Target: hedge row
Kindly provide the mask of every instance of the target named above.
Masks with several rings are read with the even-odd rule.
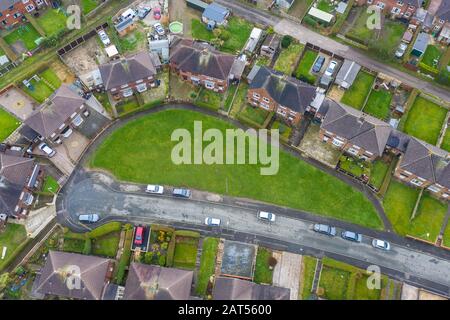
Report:
[[[133,238],[133,229],[132,228],[126,230],[123,252],[120,259],[117,269],[116,278],[115,276],[116,283],[120,285],[123,284],[126,269],[128,266],[130,262],[131,254],[131,246]]]
[[[187,230],[178,230],[174,232],[175,237],[176,236],[181,236],[195,238],[197,239],[200,238],[200,233],[198,232]]]

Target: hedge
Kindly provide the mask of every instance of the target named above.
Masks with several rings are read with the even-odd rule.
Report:
[[[437,76],[439,74],[439,70],[426,64],[422,62],[419,63],[419,68],[423,71],[431,74],[435,76]]]
[[[166,255],[166,266],[168,267],[172,267],[173,265],[173,260],[175,251],[176,241],[176,235],[175,235],[173,236],[172,236],[170,241],[168,247]]]
[[[87,255],[91,254],[92,248],[92,243],[91,238],[90,240],[89,238],[85,240],[85,246],[84,244],[83,254]]]
[[[174,232],[175,237],[176,236],[180,236],[196,238],[200,238],[200,233],[194,231],[186,230],[178,230]]]
[[[119,222],[110,222],[108,223],[103,225],[89,232],[87,236],[92,239],[93,238],[98,238],[110,233],[115,232],[120,232],[122,227],[121,223]]]
[[[125,275],[125,271],[127,267],[129,264],[131,256],[131,247],[133,235],[133,231],[134,230],[130,229],[126,231],[124,246],[122,255],[119,262],[115,279],[117,284],[123,284],[124,277]]]

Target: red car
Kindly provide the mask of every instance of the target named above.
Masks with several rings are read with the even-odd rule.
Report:
[[[135,242],[134,240],[135,245],[141,245],[143,243],[143,239],[144,229],[143,227],[138,227],[136,228],[135,237]]]
[[[154,18],[154,19],[159,20],[161,17],[161,12],[160,8],[155,8],[153,12]]]

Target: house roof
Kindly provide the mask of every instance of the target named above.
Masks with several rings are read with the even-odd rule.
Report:
[[[450,1],[446,0],[442,0],[438,9],[436,13],[436,16],[440,19],[447,20],[445,21],[450,21]]]
[[[304,113],[306,109],[314,99],[316,95],[316,88],[308,84],[298,80],[266,67],[257,67],[251,79],[249,88],[253,89],[257,89],[261,88],[266,90],[269,95],[279,104],[297,112]]]
[[[106,277],[111,260],[99,257],[70,253],[54,251],[50,251],[45,264],[41,271],[36,290],[41,293],[85,300],[100,300],[106,283]],[[79,288],[76,288],[77,280],[79,281]]]
[[[345,82],[350,86],[352,85],[355,79],[361,68],[361,66],[355,62],[350,60],[345,59],[344,63],[343,64],[336,77],[336,83],[340,85],[344,82]]]
[[[407,146],[406,151],[400,162],[400,168],[410,172],[422,178],[434,183],[438,183],[446,187],[450,188],[450,160],[448,152],[440,149],[416,138],[411,138]]]
[[[168,268],[138,263],[131,263],[123,297],[124,300],[186,300],[189,298],[192,284],[193,275],[193,271],[189,271],[172,268]]]
[[[262,45],[263,47],[265,46],[273,48],[278,48],[280,44],[281,40],[281,37],[274,33],[267,35]]]
[[[0,151],[0,214],[13,215],[21,194],[29,178],[32,174],[35,164],[34,159],[4,153]]]
[[[132,56],[101,65],[99,68],[102,79],[106,90],[109,90],[133,82],[153,76],[157,73],[149,53],[145,50]]]
[[[52,133],[56,130],[76,111],[83,105],[84,99],[78,95],[78,94],[71,90],[67,84],[62,84],[61,86],[49,100],[48,102],[44,102],[38,109],[31,114],[29,118],[25,120],[25,124],[43,137],[46,138],[50,137]]]
[[[413,49],[421,52],[425,52],[426,49],[430,40],[430,38],[429,34],[422,32],[420,32],[414,44]]]
[[[253,282],[235,278],[223,277],[218,277],[215,282],[215,286],[213,290],[213,298],[217,300],[290,300],[290,290],[291,289],[273,286],[257,284]]]
[[[217,22],[220,23],[224,21],[226,17],[229,13],[229,9],[226,8],[220,5],[215,3],[210,3],[206,8],[203,13],[203,16],[209,20],[212,20]]]
[[[4,0],[0,1],[0,11],[6,10],[7,9],[16,3],[21,2],[21,0]]]
[[[200,74],[222,80],[227,80],[234,62],[235,57],[229,54],[221,53],[208,44],[197,42],[187,39],[177,39],[173,44],[171,48],[170,61],[178,66],[181,70],[195,74]]]
[[[329,109],[321,125],[322,129],[332,132],[346,139],[350,142],[378,156],[382,155],[392,129],[388,124],[380,120],[355,109],[338,103],[329,103]]]

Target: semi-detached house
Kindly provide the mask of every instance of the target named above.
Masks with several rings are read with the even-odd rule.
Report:
[[[18,23],[21,22],[25,14],[34,12],[37,9],[39,9],[48,5],[47,0],[0,0],[0,29],[5,29],[9,28]]]

